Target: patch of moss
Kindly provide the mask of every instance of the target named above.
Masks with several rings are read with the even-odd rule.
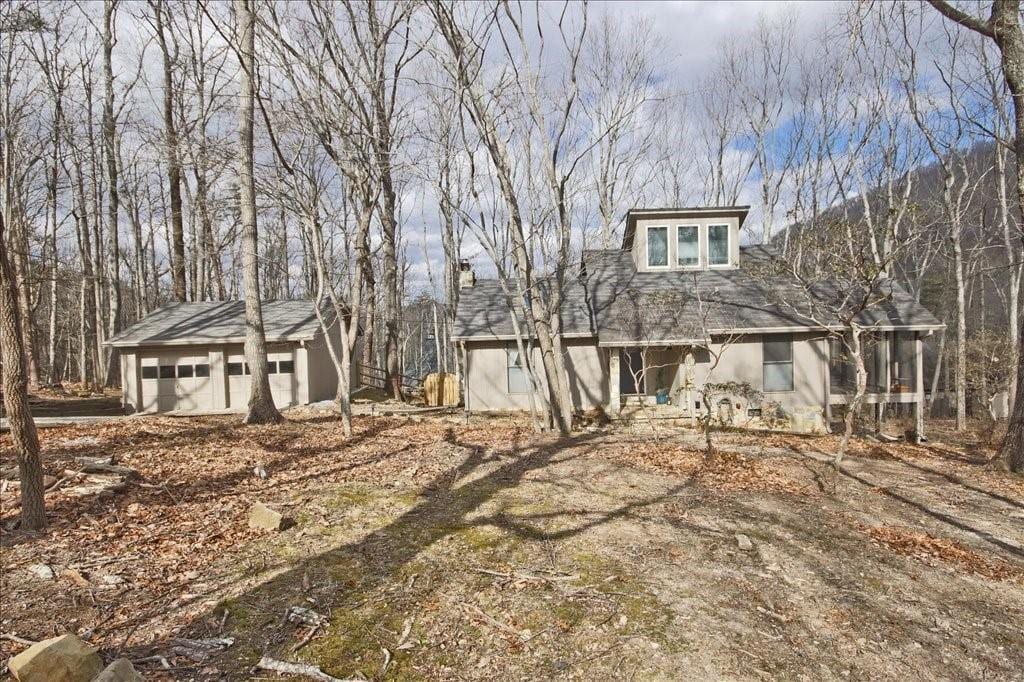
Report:
[[[371,679],[378,673],[383,662],[382,646],[392,649],[394,633],[401,632],[404,622],[404,615],[391,609],[383,602],[372,600],[354,608],[336,608],[332,610],[331,624],[324,633],[303,650],[302,659],[320,666],[327,674],[345,678],[361,673]],[[400,652],[392,651],[393,659],[388,670],[388,678],[412,679],[416,677],[415,671],[407,667],[407,657]],[[414,625],[411,637],[416,637]]]
[[[591,585],[595,590],[609,594],[615,599],[618,609],[627,619],[623,633],[641,635],[656,642],[668,650],[675,650],[669,635],[670,627],[673,618],[671,609],[664,605],[638,580],[619,562],[608,557],[590,553],[576,554],[573,562],[580,576],[581,585]]]
[[[355,484],[336,487],[331,493],[324,496],[323,502],[325,506],[331,509],[344,509],[356,506],[367,506],[373,503],[380,497],[380,493],[368,486]]]

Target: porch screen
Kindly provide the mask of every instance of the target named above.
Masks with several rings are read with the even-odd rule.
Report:
[[[913,392],[916,388],[916,338],[914,332],[894,332],[894,364],[892,371],[893,385],[890,390],[898,392]]]
[[[677,229],[677,253],[678,265],[686,267],[691,266],[695,266],[699,264],[699,251],[698,226],[679,226]]]
[[[791,335],[772,335],[763,337],[763,391],[768,392],[794,391],[793,378],[793,351]]]
[[[507,381],[509,393],[528,393],[530,389],[530,384],[517,346],[513,343],[507,350]]]
[[[647,259],[649,267],[668,266],[668,242],[667,227],[649,227],[647,230]]]

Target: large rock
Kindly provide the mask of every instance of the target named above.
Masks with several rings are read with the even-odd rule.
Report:
[[[92,682],[143,682],[143,678],[134,668],[130,660],[126,658],[119,658],[114,661],[103,670]]]
[[[257,502],[252,507],[249,512],[248,523],[251,528],[275,531],[281,530],[284,526],[285,520],[282,514],[261,503]]]
[[[89,682],[103,670],[103,663],[96,650],[74,635],[68,634],[39,642],[9,660],[9,670],[16,679],[22,682]]]

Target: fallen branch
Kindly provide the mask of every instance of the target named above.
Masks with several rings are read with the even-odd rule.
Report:
[[[516,638],[518,641],[522,642],[523,638],[521,634],[513,628],[487,614],[475,605],[470,604],[468,607],[473,613],[492,626]]]
[[[9,641],[24,645],[29,646],[33,645],[37,643],[36,641],[20,637],[16,635],[7,633],[0,633],[0,639]]]
[[[267,670],[287,674],[304,676],[322,682],[357,682],[357,678],[348,678],[344,679],[334,677],[325,673],[317,666],[290,662],[272,658],[264,655],[256,665],[257,669]]]

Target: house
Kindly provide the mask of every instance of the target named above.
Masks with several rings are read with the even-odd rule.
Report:
[[[120,353],[124,407],[131,412],[158,412],[243,411],[247,408],[250,390],[250,377],[243,349],[245,337],[245,305],[243,301],[172,303],[160,308],[110,339],[107,344]],[[275,403],[279,408],[335,398],[337,376],[313,302],[308,301],[273,301],[262,303],[271,389]],[[336,323],[331,329],[333,343],[341,343]],[[332,319],[333,313],[325,313],[325,319]]]
[[[700,409],[700,391],[705,382],[738,382],[760,393],[760,399],[728,407],[741,423],[760,418],[765,407],[785,414],[796,429],[821,430],[834,407],[851,401],[853,390],[853,367],[843,355],[839,321],[812,314],[805,291],[791,277],[771,273],[772,252],[763,246],[740,246],[740,232],[748,206],[630,210],[621,249],[584,251],[580,277],[565,284],[561,318],[565,362],[574,406],[580,410],[601,406],[614,416],[628,404],[665,402],[688,413]],[[464,356],[466,409],[476,411],[529,409],[529,383],[518,349],[510,308],[523,309],[497,280],[479,280],[465,272],[452,336]],[[924,398],[921,340],[943,325],[894,282],[885,282],[885,303],[862,312],[859,322],[869,328],[867,404],[910,403],[919,410]],[[540,355],[528,338],[531,355],[540,366]]]

